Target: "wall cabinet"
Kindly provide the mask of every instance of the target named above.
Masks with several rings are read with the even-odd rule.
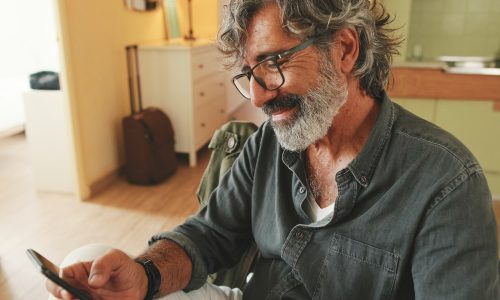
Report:
[[[214,44],[208,41],[202,40],[191,42],[178,40],[154,45],[139,45],[139,72],[141,76],[141,88],[144,107],[153,106],[160,108],[168,115],[172,122],[176,141],[175,148],[176,152],[189,154],[189,166],[196,166],[196,152],[209,141],[215,130],[227,121],[226,96],[226,77],[222,65],[222,61]]]

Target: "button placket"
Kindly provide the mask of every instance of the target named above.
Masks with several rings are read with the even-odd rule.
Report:
[[[290,266],[295,267],[300,256],[302,252],[310,241],[313,232],[308,231],[307,229],[296,226],[290,232],[282,248],[281,255],[282,257]]]

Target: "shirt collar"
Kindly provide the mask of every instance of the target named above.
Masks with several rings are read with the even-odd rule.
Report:
[[[392,128],[395,120],[395,108],[385,92],[379,101],[380,105],[380,111],[371,133],[364,147],[354,160],[349,164],[348,168],[351,172],[358,183],[365,187],[367,187],[371,181],[375,169],[378,164],[381,155],[386,144],[390,137]],[[289,167],[289,168],[297,162],[304,153],[295,152],[284,150],[282,154],[282,162]]]
[[[354,160],[350,163],[348,167],[358,183],[365,187],[367,187],[371,181],[374,171],[377,166],[384,148],[391,135],[392,128],[395,120],[395,110],[391,101],[385,93],[384,93],[380,100],[380,112],[370,135],[364,147]]]

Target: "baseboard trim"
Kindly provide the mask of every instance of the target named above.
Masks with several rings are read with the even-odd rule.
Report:
[[[25,128],[25,126],[23,125],[19,125],[7,129],[1,130],[0,131],[0,139],[6,138],[11,136],[19,134],[24,132]]]
[[[117,169],[112,171],[90,184],[90,197],[88,198],[93,198],[100,194],[116,183],[122,173],[124,167],[121,167]]]

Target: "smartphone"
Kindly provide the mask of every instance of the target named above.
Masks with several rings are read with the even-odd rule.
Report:
[[[74,296],[82,300],[92,300],[92,298],[86,293],[78,289],[71,285],[60,277],[59,276],[59,268],[54,264],[44,257],[35,251],[31,249],[27,249],[27,255],[42,274],[52,281],[66,290]]]

